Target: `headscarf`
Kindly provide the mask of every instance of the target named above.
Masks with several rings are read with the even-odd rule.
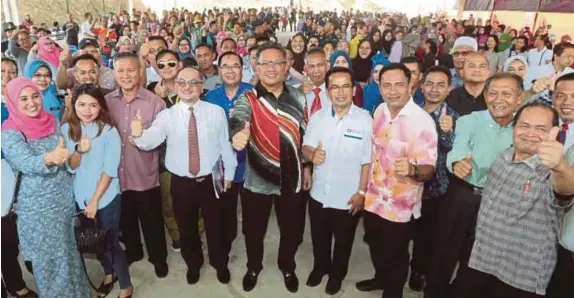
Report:
[[[44,36],[39,39],[38,46],[38,56],[43,60],[56,67],[56,68],[59,67],[60,63],[60,58],[59,60],[61,50],[60,49],[54,41],[53,40],[54,45],[51,51],[46,51],[44,47],[46,42],[50,39],[51,40],[49,36]]]
[[[30,87],[34,89],[35,91],[40,92],[39,88],[34,82],[27,78],[20,77],[12,80],[6,85],[6,102],[9,113],[8,119],[2,124],[2,131],[13,130],[21,132],[27,140],[38,140],[46,137],[56,132],[56,120],[54,116],[42,109],[37,117],[28,117],[18,110],[18,106],[19,96],[23,89]]]
[[[512,39],[510,35],[511,34],[505,33],[503,34],[502,34],[500,38],[500,42],[498,48],[499,52],[502,52],[509,48],[512,44]]]
[[[222,41],[227,38],[229,37],[229,35],[228,33],[224,31],[219,31],[221,32],[218,32],[215,38],[217,45],[216,44],[217,54],[220,55],[222,54],[221,45],[217,40],[221,40]]]
[[[383,37],[380,30],[378,28],[374,27],[373,28],[370,32],[369,37],[372,43],[373,47],[373,51],[376,53],[380,51],[383,47]],[[381,33],[381,36],[379,40],[375,42],[373,36],[378,32],[380,35]],[[387,52],[388,55],[391,52]],[[386,29],[385,32],[387,31]]]
[[[384,49],[387,56],[390,55],[391,50],[394,43],[396,39],[392,33],[393,32],[389,29],[388,29],[384,31],[381,37],[382,44],[382,48]],[[389,33],[391,33],[392,37],[390,41],[385,40],[385,36]]]
[[[382,65],[384,67],[388,65],[390,61],[384,57],[384,53],[380,53],[372,57],[372,65],[370,78],[368,84],[364,86],[363,95],[363,108],[367,110],[372,115],[374,111],[383,101],[383,99],[380,93],[379,84],[372,79],[372,75],[375,69],[378,65]]]
[[[43,102],[43,106],[44,110],[54,115],[57,120],[61,119],[62,113],[62,105],[61,101],[57,97],[57,90],[54,82],[51,82],[49,87],[46,90],[42,91]],[[50,69],[49,65],[45,61],[41,60],[30,60],[26,65],[24,72],[24,76],[30,80],[38,70],[39,68],[44,67]]]
[[[526,77],[528,78],[528,73],[529,69],[527,61],[525,57],[521,55],[517,55],[515,56],[509,57],[505,62],[503,66],[503,72],[507,72],[510,65],[513,61],[520,60],[525,66],[527,73]],[[524,90],[530,90],[532,87],[532,83],[528,80],[525,77],[523,80],[523,84]]]
[[[349,55],[343,51],[342,50],[338,50],[334,52],[333,53],[330,58],[329,62],[330,66],[330,68],[333,68],[336,60],[338,57],[343,56],[346,60],[349,65],[349,68],[352,69],[353,67],[351,59]]]
[[[248,49],[247,49],[244,47],[240,47],[238,43],[237,45],[237,53],[242,57],[244,57],[248,55]],[[245,38],[244,34],[238,34],[236,38],[236,44],[239,37],[244,37],[245,40]]]
[[[292,51],[293,55],[293,61],[294,59],[293,67],[297,72],[303,73],[304,69],[305,61],[304,62],[305,54],[307,51],[307,44],[308,42],[303,33],[298,33],[294,35],[293,35],[289,41],[287,47],[288,48]],[[292,48],[291,43],[293,39],[298,36],[302,37],[305,44],[302,52],[300,53],[295,53]]]
[[[178,45],[177,52],[180,59],[180,61],[184,59],[189,57],[193,57],[192,48],[192,44],[190,39],[183,37],[178,43]],[[182,41],[187,41],[189,45],[189,51],[186,53],[180,51],[179,49],[179,45],[180,45]]]
[[[372,65],[371,59],[375,54],[373,50],[372,50],[368,57],[362,59],[359,53],[353,60],[353,66],[352,68],[355,75],[356,81],[361,82],[368,82]],[[366,39],[359,42],[358,49],[365,42],[371,43],[371,48],[372,48],[372,44],[370,40]]]

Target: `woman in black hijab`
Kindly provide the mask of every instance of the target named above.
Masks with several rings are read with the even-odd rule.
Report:
[[[287,46],[293,53],[294,62],[292,67],[298,72],[302,74],[304,70],[305,61],[304,60],[307,49],[307,40],[305,36],[301,33],[297,33],[290,39]]]
[[[368,39],[364,39],[360,41],[358,48],[358,54],[352,61],[352,66],[356,81],[362,83],[366,83],[369,81],[371,73],[372,61],[371,59],[374,54],[372,41]]]
[[[395,41],[395,38],[391,30],[389,29],[386,30],[385,29],[382,35],[382,45],[383,49],[385,52],[385,58],[387,58],[387,60],[389,56],[393,45]]]
[[[373,53],[376,53],[380,51],[383,47],[383,40],[381,32],[378,28],[374,27],[373,27],[370,32],[369,36],[371,40],[373,45],[373,50],[372,48]]]

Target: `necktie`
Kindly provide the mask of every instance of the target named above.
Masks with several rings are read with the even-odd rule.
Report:
[[[319,88],[318,88],[313,89],[313,90],[315,94],[315,97],[311,107],[311,110],[310,114],[311,116],[317,111],[321,109],[321,102],[319,94],[321,89]]]
[[[197,130],[196,119],[194,113],[194,109],[192,106],[190,109],[191,115],[190,115],[188,135],[189,155],[189,171],[194,177],[198,174],[200,170],[200,164],[199,147]]]
[[[562,144],[564,144],[566,140],[566,134],[569,128],[569,125],[567,123],[563,123],[562,126],[562,128],[559,134],[559,139]]]

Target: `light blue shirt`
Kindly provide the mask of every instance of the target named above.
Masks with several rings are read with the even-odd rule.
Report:
[[[110,185],[100,200],[98,206],[98,210],[106,207],[117,195],[121,193],[119,184],[118,171],[120,162],[121,146],[121,140],[117,129],[108,125],[104,126],[100,135],[97,136],[99,130],[94,121],[86,126],[82,126],[82,135],[86,130],[88,138],[92,141],[90,150],[82,155],[80,166],[74,170],[68,169],[74,176],[73,186],[75,199],[80,209],[84,209],[93,197],[102,174],[105,173],[112,178]],[[74,153],[76,143],[69,138],[69,123],[64,123],[61,128],[61,133],[64,138],[67,148]]]

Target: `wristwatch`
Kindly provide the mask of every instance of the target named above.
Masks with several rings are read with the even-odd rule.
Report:
[[[419,169],[418,165],[413,165],[415,169],[414,176],[415,179],[418,180],[420,175],[420,167]]]
[[[79,148],[79,144],[76,144],[75,147],[75,152],[76,152],[81,155],[82,154],[84,154],[84,152],[80,151]]]

